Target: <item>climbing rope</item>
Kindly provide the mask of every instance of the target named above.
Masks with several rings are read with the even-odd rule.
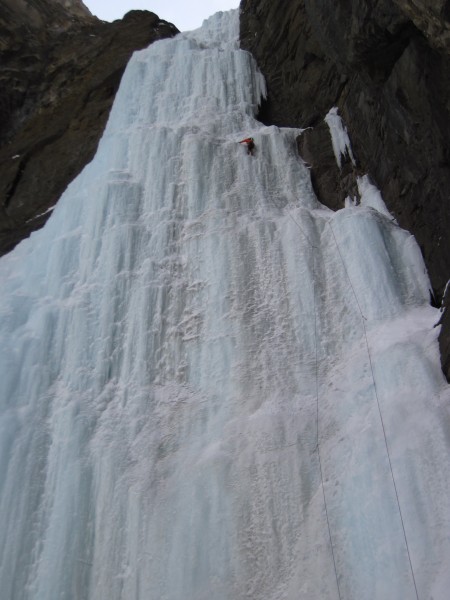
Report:
[[[413,585],[415,591],[416,599],[419,600],[418,590],[407,537],[405,525],[391,458],[385,425],[380,403],[368,337],[366,325],[367,318],[364,314],[353,284],[348,272],[347,267],[340,249],[331,221],[326,222],[330,227],[339,256],[358,308],[361,317],[374,390],[389,466],[405,543]],[[313,252],[313,293],[314,315],[315,353],[316,406],[316,418],[317,448],[322,490],[328,531],[339,600],[342,598],[340,589],[334,548],[332,538],[327,502],[324,483],[320,449],[319,393],[317,326],[316,285],[316,267],[314,250],[319,249],[311,241],[299,223],[288,209],[287,214],[303,234]],[[278,210],[282,210],[282,207],[278,206],[273,197],[271,200]]]
[[[309,245],[312,251],[313,279],[313,296],[314,318],[315,363],[316,412],[316,445],[318,457],[319,469],[324,506],[333,565],[337,590],[339,600],[342,600],[333,541],[331,531],[328,508],[325,489],[320,449],[320,434],[319,411],[319,385],[318,362],[318,345],[317,322],[316,289],[316,260],[314,250],[318,250],[318,247],[313,244],[304,230],[298,222],[288,209],[287,214],[302,233]],[[270,198],[278,210],[284,210],[275,202],[274,198]]]
[[[366,324],[367,319],[364,315],[355,290],[350,277],[330,220],[328,221],[334,240],[348,280],[354,295],[361,317],[369,362],[373,383],[374,391],[384,438],[385,446],[397,504],[407,553],[408,557],[411,574],[417,600],[419,600],[419,596],[411,557],[400,501],[392,464],[388,441],[382,412],[377,388],[367,331]]]
[[[331,550],[339,600],[341,600],[341,595],[334,548],[332,538],[324,483],[322,466],[320,449],[319,404],[319,385],[318,362],[318,350],[317,319],[316,294],[316,267],[315,262],[316,260],[314,250],[313,253],[313,272],[314,324],[315,348],[315,372],[316,394],[316,423],[317,449],[322,492],[326,517]],[[316,247],[311,246],[312,250],[317,249]]]

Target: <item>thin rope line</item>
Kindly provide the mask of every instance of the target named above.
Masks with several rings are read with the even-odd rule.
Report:
[[[330,220],[326,223],[329,224],[331,230],[335,241],[338,252],[344,268],[346,274],[352,290],[360,313],[363,319],[363,321],[367,320],[363,313],[362,309],[357,296],[355,289],[353,285],[346,266],[345,262],[341,253],[340,248],[338,243],[332,226]]]
[[[331,222],[328,221],[341,260],[361,316],[362,320],[364,333],[376,400],[390,469],[394,489],[406,548],[414,587],[417,600],[419,600],[419,596],[403,517],[389,449],[388,441],[377,388],[365,321],[367,320],[362,310],[357,294],[350,277],[332,226]],[[315,353],[316,400],[316,423],[318,456],[322,490],[328,530],[339,599],[341,600],[341,596],[334,550],[325,491],[321,458],[320,452],[319,419],[319,400],[318,365],[317,322],[316,297],[316,278],[315,255],[313,251],[313,289],[314,311]],[[311,241],[301,226],[288,210],[287,213],[294,223],[301,231],[312,249],[319,249]],[[271,198],[274,205],[280,210],[283,209]]]
[[[303,234],[312,251],[313,265],[313,296],[314,318],[315,361],[315,375],[316,397],[316,443],[322,492],[330,544],[336,583],[339,600],[342,600],[337,569],[335,553],[333,543],[328,509],[325,490],[320,450],[319,407],[318,354],[317,316],[316,285],[316,272],[315,255],[314,250],[319,249],[311,241],[303,229],[297,221],[292,215],[288,209],[287,212],[288,215]],[[271,198],[272,203],[280,210],[283,210],[277,204],[273,198]]]
[[[295,218],[294,218],[289,210],[286,210],[286,211],[288,215],[295,224],[300,230],[311,247],[315,249],[319,248],[313,244],[304,230]],[[271,198],[272,203],[274,204],[276,208],[282,211],[284,207],[279,206],[276,202],[274,198]]]
[[[334,548],[332,539],[330,523],[323,476],[320,448],[319,410],[319,393],[318,360],[318,346],[317,323],[316,290],[316,277],[315,254],[316,253],[312,252],[313,258],[313,288],[314,310],[314,325],[315,347],[315,369],[316,391],[316,423],[317,449],[322,491],[329,537],[334,569],[339,600],[341,600],[341,595]]]
[[[375,377],[365,321],[367,320],[363,313],[355,290],[351,280],[344,260],[339,247],[331,222],[328,223],[332,232],[344,269],[350,284],[361,315],[369,362],[373,381],[374,391],[379,414],[388,460],[394,489],[400,518],[410,567],[411,574],[417,600],[419,600],[419,596],[407,538],[401,506],[393,469],[385,426],[380,403]]]

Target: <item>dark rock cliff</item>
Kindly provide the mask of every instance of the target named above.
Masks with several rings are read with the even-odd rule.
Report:
[[[260,119],[268,124],[309,128],[299,139],[300,154],[312,167],[313,184],[321,201],[335,210],[343,206],[345,197],[357,195],[355,175],[367,172],[382,192],[385,202],[401,226],[414,234],[422,250],[430,276],[436,302],[441,302],[446,284],[450,277],[450,31],[450,0],[241,0],[241,45],[255,56],[268,83],[268,99],[261,108]],[[324,117],[332,106],[337,106],[348,130],[356,160],[356,167],[348,161],[340,171],[337,167]],[[444,372],[450,381],[450,319],[448,313],[443,319],[440,341]]]
[[[0,254],[7,252],[22,239],[44,224],[50,213],[46,211],[53,206],[68,184],[93,157],[104,128],[125,67],[133,51],[147,46],[153,41],[172,36],[178,32],[175,27],[147,11],[131,11],[123,20],[107,23],[92,16],[81,0],[3,0],[0,9]]]

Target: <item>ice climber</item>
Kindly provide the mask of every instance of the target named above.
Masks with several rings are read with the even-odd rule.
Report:
[[[254,141],[252,137],[251,137],[243,139],[238,143],[242,144],[246,144],[247,148],[247,151],[249,155],[253,155],[253,154],[255,147]]]

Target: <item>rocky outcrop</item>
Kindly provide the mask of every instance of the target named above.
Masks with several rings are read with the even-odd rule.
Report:
[[[0,253],[7,252],[22,239],[44,224],[51,212],[51,208],[69,183],[93,157],[105,125],[126,64],[134,50],[144,48],[154,41],[175,35],[179,30],[152,13],[145,11],[131,11],[120,21],[106,23],[92,16],[80,0],[4,0],[0,8]]]
[[[395,4],[408,16],[418,29],[424,33],[431,46],[448,51],[450,47],[450,2],[447,0],[394,0]]]
[[[312,167],[313,184],[321,201],[335,210],[342,207],[345,197],[355,193],[355,174],[368,173],[382,192],[386,204],[401,225],[414,234],[422,250],[434,290],[435,301],[439,303],[450,275],[450,59],[450,2],[445,0],[280,0],[241,0],[241,45],[255,56],[268,83],[268,99],[261,108],[260,119],[269,124],[310,128],[299,139],[300,154]],[[323,119],[332,106],[337,106],[347,126],[356,159],[356,168],[347,162],[341,171],[336,165]],[[450,319],[444,319],[440,338],[444,369],[450,381]]]

